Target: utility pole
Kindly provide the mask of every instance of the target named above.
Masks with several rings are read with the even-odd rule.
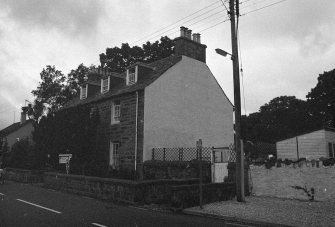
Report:
[[[235,14],[235,1],[236,3],[236,7],[238,10],[239,0],[229,0],[229,5],[231,25],[231,30],[232,52],[233,72],[234,94],[235,121],[235,140],[236,162],[236,183],[237,201],[241,202],[245,202],[244,183],[244,155],[241,149],[241,107],[240,90],[239,67],[238,47],[237,36],[237,31],[235,21],[235,16],[240,16]]]

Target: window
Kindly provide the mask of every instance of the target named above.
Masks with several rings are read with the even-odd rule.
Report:
[[[135,67],[128,69],[127,70],[127,85],[132,85],[136,83],[137,82],[138,74],[137,76],[138,72],[138,66],[135,66]]]
[[[112,116],[111,123],[114,124],[119,123],[120,121],[121,114],[120,101],[115,101],[112,105]]]
[[[110,163],[109,163],[112,168],[115,169],[119,169],[120,164],[120,160],[119,151],[120,143],[118,142],[110,142]]]
[[[109,87],[110,83],[110,77],[106,78],[101,80],[101,93],[104,93],[109,91],[110,85]]]
[[[81,87],[80,92],[80,99],[86,99],[87,97],[88,84],[84,85],[86,86]]]
[[[335,157],[335,153],[334,155],[335,151],[335,143],[334,146],[334,151],[333,148],[333,144],[332,143],[328,143],[329,149],[329,158],[331,158]]]

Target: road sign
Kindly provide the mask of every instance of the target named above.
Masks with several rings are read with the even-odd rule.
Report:
[[[59,154],[59,163],[61,164],[65,164],[69,162],[70,162],[71,157],[72,159],[72,154]]]

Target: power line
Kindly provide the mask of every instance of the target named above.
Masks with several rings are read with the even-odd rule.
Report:
[[[206,14],[220,7],[221,7],[221,5],[213,9],[207,11],[188,20],[183,22],[185,25],[186,26],[190,26],[186,24],[186,23],[190,22],[195,19],[197,19],[197,18]],[[166,30],[166,31],[154,36],[150,37],[150,39],[148,40],[155,39],[163,35],[167,33],[165,32],[167,32],[171,31],[177,28],[179,28],[179,26],[174,26],[176,27],[172,27],[171,29]],[[202,20],[205,20],[203,19],[201,20],[196,23],[203,21]],[[174,31],[173,33],[175,33]]]
[[[256,5],[258,5],[258,4],[266,1],[270,1],[268,0],[259,0],[257,1],[257,0],[255,1],[251,4],[245,5],[239,8],[241,9]]]
[[[286,1],[288,0],[280,0],[282,1],[275,2],[271,4],[265,6],[254,10],[249,11],[243,14],[241,14],[241,16],[245,16],[246,15],[260,10],[273,6],[281,3]]]
[[[132,44],[138,43],[138,42],[143,40],[144,39],[148,38],[157,33],[166,29],[167,28],[171,27],[173,25],[177,24],[179,22],[183,21],[183,20],[192,16],[203,10],[208,8],[220,2],[218,1],[217,1],[213,3],[200,9],[196,11],[191,14],[187,15],[187,16],[180,19],[175,22],[164,27],[159,29],[156,31],[137,40],[131,43]],[[215,7],[215,8],[208,11],[205,12],[209,12],[219,7]],[[201,14],[202,15],[197,15],[199,16],[203,15]],[[186,23],[185,21],[184,23]],[[167,32],[166,30],[165,32]]]
[[[211,26],[199,31],[200,32],[202,32],[217,26],[230,20],[229,18],[216,24],[212,26]]]

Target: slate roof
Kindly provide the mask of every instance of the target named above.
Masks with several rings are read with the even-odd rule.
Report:
[[[146,65],[154,69],[151,73],[145,75],[145,79],[141,79],[136,83],[132,85],[128,86],[124,83],[116,87],[112,87],[110,91],[106,93],[102,94],[99,93],[94,96],[88,97],[82,100],[78,97],[75,98],[67,103],[61,110],[67,109],[81,104],[93,103],[99,101],[106,99],[124,94],[129,93],[143,89],[149,85],[157,79],[162,75],[170,68],[179,62],[182,58],[182,56],[172,56],[153,62]],[[126,76],[126,72],[124,72],[118,75],[124,79]]]
[[[30,122],[31,122],[31,120],[27,120],[26,122],[22,124],[19,122],[14,123],[11,125],[1,130],[0,131],[0,137],[3,136],[5,136],[17,130]]]

